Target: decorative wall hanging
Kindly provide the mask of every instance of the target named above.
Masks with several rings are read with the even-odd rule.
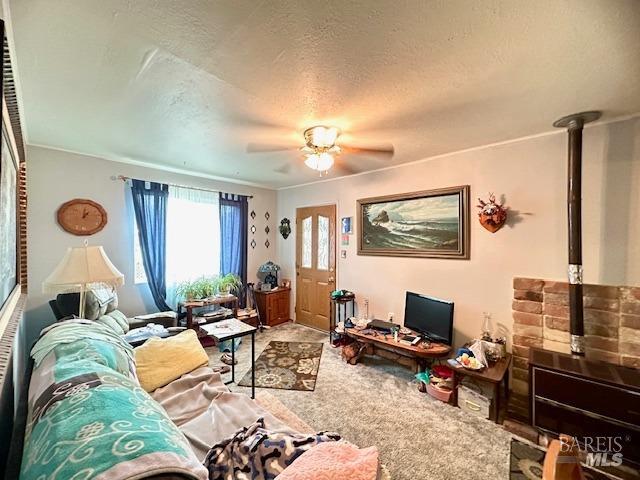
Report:
[[[269,220],[270,216],[269,212],[267,211],[265,214],[265,219],[268,220]]]
[[[489,200],[487,203],[478,197],[479,205],[476,206],[481,210],[478,214],[480,224],[487,230],[492,233],[496,232],[505,224],[507,217],[507,208],[504,207],[502,203],[498,205],[494,194],[489,192]]]
[[[268,225],[265,228],[265,233],[268,235],[270,233],[270,229]]]
[[[103,207],[98,203],[88,199],[73,199],[61,205],[57,212],[57,220],[60,226],[66,231],[72,234],[80,236],[87,236],[101,231],[107,223],[107,214]]]
[[[250,244],[253,250],[254,248],[255,250],[255,248],[257,244],[255,240],[256,239],[252,239],[251,244]]]
[[[256,215],[255,211],[253,209],[250,214],[251,218],[254,219],[255,219]]]
[[[469,185],[455,187],[362,199],[357,201],[358,213],[358,255],[401,256],[468,259],[470,235],[469,220]]]
[[[343,217],[341,220],[341,233],[344,234],[352,234],[352,217]]]
[[[287,239],[291,232],[290,220],[286,217],[281,220],[279,228],[280,233],[284,239]]]
[[[250,229],[251,233],[254,234],[255,234],[256,230],[257,230],[255,225],[252,225]]]

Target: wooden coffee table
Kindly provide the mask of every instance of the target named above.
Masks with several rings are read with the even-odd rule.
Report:
[[[178,307],[178,313],[182,315],[182,310],[184,309],[186,313],[186,324],[187,328],[193,328],[197,330],[197,327],[203,323],[196,323],[195,324],[193,309],[221,305],[230,305],[232,309],[232,315],[235,317],[238,306],[238,298],[233,295],[229,295],[225,296],[215,297],[202,300],[188,301],[180,303]],[[203,322],[206,323],[212,323],[220,320],[220,318],[212,318],[211,320]]]
[[[413,360],[416,372],[423,371],[427,364],[438,358],[448,357],[452,347],[444,344],[432,342],[428,343],[423,342],[415,346],[396,342],[392,334],[385,334],[381,332],[370,333],[371,329],[359,330],[353,328],[345,329],[345,334],[349,337],[359,342],[367,344],[369,346],[367,353],[375,353],[380,350],[391,352],[405,358]],[[405,335],[399,334],[399,339],[402,339]]]

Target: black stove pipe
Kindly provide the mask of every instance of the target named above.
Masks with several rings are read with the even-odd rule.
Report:
[[[554,122],[553,127],[566,128],[568,132],[568,244],[569,253],[568,258],[569,262],[568,269],[570,321],[570,346],[573,355],[584,356],[585,352],[584,337],[583,297],[582,235],[582,134],[584,124],[597,120],[601,116],[601,112],[591,111],[566,116]]]

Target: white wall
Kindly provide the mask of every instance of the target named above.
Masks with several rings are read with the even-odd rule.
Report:
[[[275,261],[276,249],[276,191],[216,181],[109,161],[92,157],[39,147],[30,146],[27,151],[28,163],[28,228],[29,296],[27,318],[35,329],[52,321],[53,316],[47,303],[51,296],[42,292],[41,284],[62,257],[67,247],[81,245],[85,237],[74,236],[61,229],[56,220],[56,211],[61,204],[73,198],[88,198],[98,202],[106,209],[109,221],[102,231],[87,238],[91,244],[103,245],[108,256],[125,277],[125,286],[119,289],[120,310],[129,315],[157,311],[146,284],[133,284],[133,211],[127,186],[121,181],[115,181],[110,178],[115,175],[120,175],[147,180],[199,187],[255,196],[249,202],[249,211],[255,209],[257,231],[255,235],[249,234],[249,243],[255,237],[257,244],[256,249],[248,248],[248,277],[253,279],[259,265],[270,259]],[[185,225],[185,235],[197,234],[198,225]],[[268,250],[264,245],[267,235],[264,230],[267,223],[271,230],[268,236],[271,245]],[[263,217],[267,210],[271,216],[268,222]]]
[[[56,223],[55,212],[60,204],[74,197],[89,197],[105,206],[110,220],[104,230],[88,239],[94,244],[102,244],[115,264],[125,275],[127,285],[119,291],[123,312],[130,314],[156,310],[145,285],[133,285],[133,215],[124,184],[109,177],[120,174],[127,176],[255,195],[249,207],[256,210],[256,250],[249,249],[249,274],[255,273],[258,265],[269,259],[283,265],[282,278],[295,278],[295,231],[285,241],[276,231],[281,217],[289,217],[295,230],[295,208],[336,202],[339,217],[356,215],[356,200],[360,198],[465,184],[471,185],[471,260],[452,260],[357,256],[355,231],[346,249],[347,259],[338,258],[337,286],[355,291],[359,300],[370,298],[372,312],[380,318],[393,311],[402,322],[405,290],[411,290],[450,299],[456,302],[455,324],[458,343],[479,333],[483,311],[491,311],[494,321],[511,329],[511,285],[514,275],[564,280],[566,267],[566,132],[559,133],[461,152],[387,170],[278,191],[265,190],[139,167],[38,147],[28,147],[28,191],[29,293],[28,320],[34,331],[53,319],[47,303],[49,296],[41,293],[41,284],[69,246],[81,244],[82,238],[65,233]],[[640,285],[640,156],[640,117],[586,129],[584,137],[584,252],[585,280],[590,283]],[[478,196],[486,197],[489,191],[505,196],[511,211],[509,225],[492,235],[477,223],[475,204]],[[271,248],[264,248],[264,226],[269,223]],[[268,223],[264,220],[265,210],[272,214]]]
[[[296,207],[330,203],[337,203],[338,217],[354,216],[354,231],[348,247],[338,246],[336,250],[347,249],[347,259],[338,258],[337,286],[355,291],[358,300],[370,299],[370,310],[378,318],[386,318],[389,311],[402,322],[405,290],[410,290],[453,300],[455,304],[455,324],[457,344],[480,333],[483,311],[491,312],[494,323],[500,323],[511,329],[512,280],[515,275],[564,280],[567,261],[566,180],[567,134],[560,132],[443,156],[401,167],[278,191],[278,218],[287,217],[294,220]],[[640,117],[589,128],[584,130],[583,223],[585,282],[626,285],[640,285],[640,127]],[[471,260],[455,260],[358,256],[355,227],[356,200],[360,198],[454,186],[465,184],[471,185]],[[488,192],[505,196],[510,212],[509,224],[494,235],[485,230],[477,222],[477,196],[487,197]],[[278,250],[284,278],[295,278],[295,231],[286,241],[278,236]]]

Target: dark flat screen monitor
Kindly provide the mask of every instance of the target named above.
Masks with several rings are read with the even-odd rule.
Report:
[[[409,328],[426,337],[432,341],[452,345],[453,329],[453,318],[454,304],[451,302],[411,292],[407,292],[406,297],[404,323],[405,327]]]

